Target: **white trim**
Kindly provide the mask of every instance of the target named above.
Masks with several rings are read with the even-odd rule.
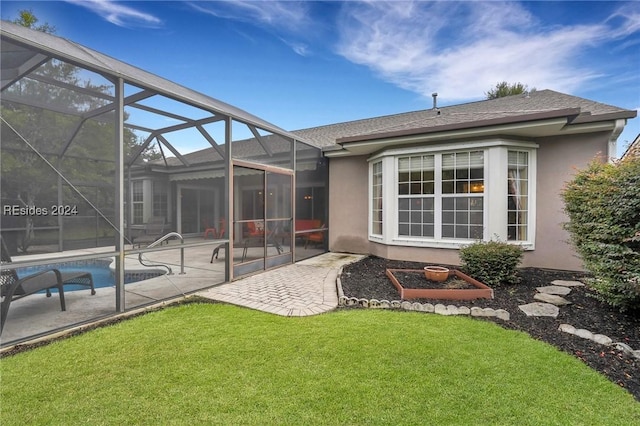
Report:
[[[444,153],[461,151],[494,147],[515,147],[527,149],[531,149],[540,147],[537,143],[519,140],[500,138],[477,141],[462,142],[458,142],[452,145],[452,143],[445,143],[434,145],[415,147],[411,147],[388,149],[368,158],[367,161],[371,162],[383,157],[414,154],[435,153]]]
[[[485,150],[487,159],[494,166],[485,168],[485,176],[486,180],[485,189],[486,200],[487,204],[490,208],[485,209],[485,231],[484,240],[488,241],[493,239],[497,239],[501,241],[507,241],[508,221],[508,189],[507,168],[508,154],[509,148],[495,146]]]
[[[527,241],[522,243],[524,247],[530,247],[531,251],[535,249],[535,243],[537,216],[536,210],[537,202],[537,150],[533,149],[529,151],[529,207],[528,230]]]

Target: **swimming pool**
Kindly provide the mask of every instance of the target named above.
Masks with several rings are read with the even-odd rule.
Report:
[[[56,269],[66,272],[88,272],[92,274],[94,284],[94,288],[115,287],[115,276],[114,271],[110,267],[112,260],[90,260],[88,261],[80,261],[60,263],[36,266],[32,267],[16,268],[16,272],[19,278],[48,269]],[[154,269],[146,271],[125,272],[125,284],[136,282],[164,275],[165,271]],[[64,291],[86,290],[87,286],[69,284],[64,287]]]

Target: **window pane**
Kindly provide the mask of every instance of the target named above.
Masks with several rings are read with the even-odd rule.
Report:
[[[526,240],[528,236],[527,233],[528,199],[529,192],[528,183],[528,152],[524,151],[508,151],[508,195],[508,239],[519,241]]]
[[[371,216],[371,229],[373,234],[381,235],[383,227],[383,184],[382,161],[372,164],[372,186],[371,190],[372,196],[372,204],[373,210]]]
[[[447,198],[443,199],[443,208],[442,215],[443,231],[442,238],[470,239],[481,238],[483,230],[483,213],[482,209],[483,201],[483,197],[463,197]],[[479,233],[480,237],[473,236]]]
[[[470,226],[470,229],[469,238],[477,240],[479,240],[483,239],[483,227],[479,226]]]
[[[472,224],[482,224],[483,222],[483,213],[481,212],[473,212],[469,214],[469,223]]]
[[[450,210],[454,208],[454,198],[443,198],[442,203],[442,208],[446,210]]]
[[[435,176],[433,170],[425,170],[423,173],[423,179],[426,181],[433,181]]]
[[[472,198],[471,198],[469,203],[470,205],[470,210],[483,210],[483,198],[476,197]]]
[[[423,215],[422,223],[434,223],[434,213],[432,212],[425,212]]]
[[[372,232],[375,234],[382,234],[382,224],[380,223],[373,223]]]
[[[473,179],[483,179],[484,175],[484,169],[482,168],[474,168],[470,169],[470,178]]]
[[[432,198],[419,198],[409,198],[399,199],[398,204],[398,229],[399,235],[408,235],[418,237],[433,237],[433,233],[424,234],[425,217],[433,219],[434,215],[433,209],[434,201]],[[432,224],[431,220],[428,224]]]
[[[405,157],[403,158],[399,158],[398,163],[398,169],[400,172],[407,171],[410,169],[410,161],[409,157]]]
[[[461,225],[457,225],[455,228],[455,238],[463,238],[465,239],[469,237],[468,230],[469,232],[469,227],[467,226]]]
[[[457,169],[455,172],[456,179],[468,179],[469,177],[469,170],[467,169]]]
[[[456,209],[465,209],[465,210],[469,208],[469,198],[467,197],[460,197],[455,199],[455,205]]]
[[[445,194],[455,193],[459,194],[468,193],[480,193],[484,192],[484,183],[483,179],[484,171],[484,153],[481,151],[473,151],[471,152],[463,152],[452,154],[446,154],[442,156],[442,192]]]
[[[451,224],[454,223],[454,212],[448,211],[443,211],[442,214],[442,222],[447,224]]]

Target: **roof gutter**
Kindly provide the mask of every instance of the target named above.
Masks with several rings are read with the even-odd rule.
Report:
[[[617,140],[624,128],[626,124],[626,119],[619,119],[615,121],[615,125],[608,142],[608,150],[607,155],[609,163],[611,163],[615,160],[616,156],[617,148]]]

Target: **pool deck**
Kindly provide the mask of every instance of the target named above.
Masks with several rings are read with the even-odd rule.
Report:
[[[32,295],[12,302],[8,318],[1,336],[2,352],[16,343],[28,343],[61,335],[121,316],[127,316],[182,300],[192,295],[284,316],[302,316],[319,314],[335,309],[338,304],[336,280],[341,267],[364,257],[360,255],[340,253],[326,253],[292,264],[276,268],[224,284],[224,256],[210,264],[211,247],[204,246],[190,251],[185,274],[179,274],[179,268],[175,269],[173,275],[165,275],[125,286],[126,313],[117,313],[115,306],[115,291],[113,287],[97,288],[95,296],[90,295],[90,290],[65,291],[66,311],[61,311],[57,293],[48,298],[43,294]],[[161,259],[170,264],[175,261],[168,258],[166,252],[154,252],[147,255],[155,261]]]

